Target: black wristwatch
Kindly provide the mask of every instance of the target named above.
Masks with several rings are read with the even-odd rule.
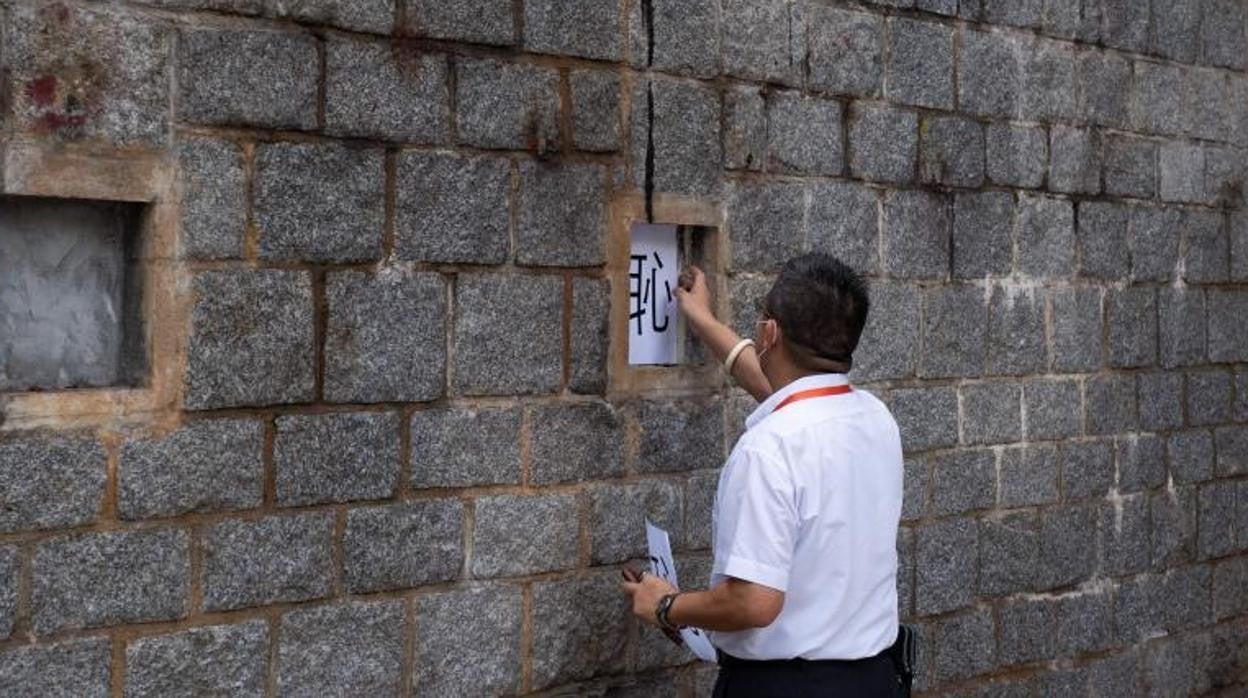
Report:
[[[659,626],[665,630],[672,631],[679,631],[680,627],[670,622],[668,615],[671,607],[675,599],[680,592],[666,595],[661,598],[656,606],[655,615]]]

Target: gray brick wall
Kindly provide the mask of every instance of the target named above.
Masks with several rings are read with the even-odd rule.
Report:
[[[874,305],[852,378],[887,402],[900,424],[906,455],[898,608],[920,631],[918,688],[926,695],[1177,695],[1248,690],[1248,18],[1239,0],[359,0],[156,0],[53,4],[16,0],[1,7],[6,138],[63,148],[167,155],[180,208],[173,278],[188,300],[176,400],[150,413],[14,427],[0,395],[0,687],[24,695],[572,694],[706,696],[715,674],[631,619],[617,589],[618,567],[643,553],[645,516],[670,529],[688,587],[706,580],[716,477],[751,401],[729,385],[623,398],[608,390],[610,296],[608,217],[613,196],[679,194],[722,212],[728,322],[749,333],[756,301],[785,258],[810,249],[838,254],[870,277]]]

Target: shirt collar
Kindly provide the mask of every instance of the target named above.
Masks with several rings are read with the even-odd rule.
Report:
[[[826,373],[803,377],[794,381],[775,392],[759,405],[747,418],[745,424],[747,430],[751,429],[773,413],[778,405],[784,400],[796,393],[805,390],[849,384],[848,374],[840,373]]]

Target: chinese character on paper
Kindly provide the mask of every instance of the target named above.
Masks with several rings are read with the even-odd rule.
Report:
[[[675,292],[678,276],[677,235],[676,226],[637,224],[632,227],[629,275],[629,364],[676,364],[676,317]]]

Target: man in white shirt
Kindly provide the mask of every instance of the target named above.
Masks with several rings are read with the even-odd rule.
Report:
[[[788,261],[763,302],[756,342],[741,339],[712,316],[705,279],[697,269],[679,292],[680,304],[695,332],[725,364],[727,371],[760,402],[722,470],[714,506],[712,580],[708,591],[681,593],[651,574],[624,586],[640,619],[669,631],[686,625],[705,628],[719,651],[721,668],[714,696],[902,696],[904,683],[891,655],[898,637],[895,542],[902,503],[903,458],[897,426],[884,404],[869,393],[851,387],[846,376],[870,307],[866,285],[856,273],[830,255],[808,254]]]

